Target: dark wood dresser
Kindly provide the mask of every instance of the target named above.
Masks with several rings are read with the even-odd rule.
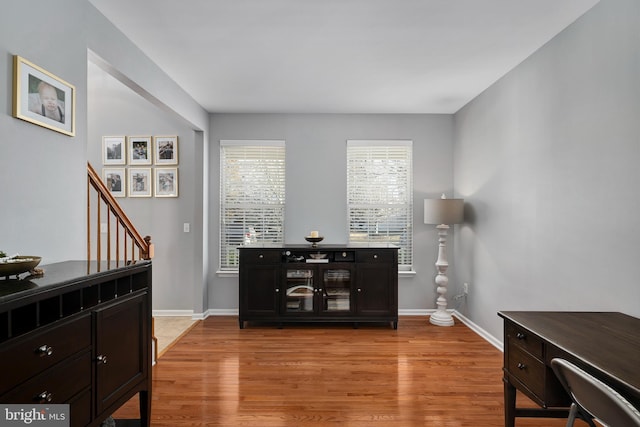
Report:
[[[550,363],[553,358],[560,357],[572,362],[615,389],[640,408],[640,323],[640,319],[617,312],[553,312],[505,311],[497,314],[504,319],[504,375],[505,427],[514,427],[516,417],[535,417],[564,418],[568,416],[569,397],[555,376]],[[541,408],[516,408],[516,389],[538,404]]]
[[[289,322],[352,322],[355,326],[360,322],[390,322],[393,328],[397,328],[398,316],[397,298],[398,288],[398,248],[392,245],[368,246],[342,245],[320,245],[316,248],[302,245],[289,245],[280,247],[250,246],[240,248],[239,277],[239,324],[242,329],[246,321],[274,322],[280,325]]]
[[[44,277],[0,280],[0,402],[6,404],[70,404],[70,426],[97,426],[123,404],[138,393],[140,404],[140,425],[149,427],[151,403],[151,306],[152,266],[150,261],[141,261],[129,266],[82,261],[70,261],[41,266],[45,270]]]

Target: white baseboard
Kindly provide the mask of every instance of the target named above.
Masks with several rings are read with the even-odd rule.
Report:
[[[202,313],[195,313],[191,310],[154,310],[152,315],[157,317],[166,316],[179,316],[190,317],[194,320],[203,320],[210,316],[238,316],[239,312],[238,309],[210,309]],[[503,343],[494,337],[485,330],[457,311],[451,311],[451,313],[464,324],[477,334],[488,342],[500,351],[503,352]],[[401,309],[398,314],[400,316],[428,316],[435,312],[435,309]]]
[[[503,350],[503,343],[498,340],[486,331],[456,310],[447,310],[454,316],[473,331],[492,345],[502,352]],[[402,310],[399,310],[399,316],[424,316],[426,317],[432,314],[437,310],[434,309],[406,309]]]
[[[211,309],[201,314],[203,319],[212,316],[239,316],[239,309]],[[399,316],[412,316],[429,315],[435,311],[435,309],[430,310],[420,309],[409,309],[405,310],[399,310]]]
[[[398,311],[398,315],[401,316],[427,316],[436,311],[433,309],[427,310],[429,309],[402,309]]]
[[[193,310],[154,310],[153,309],[152,314],[155,317],[193,317]]]
[[[464,324],[481,337],[491,344],[500,351],[503,352],[503,343],[490,334],[485,330],[460,313],[456,311],[452,314],[457,318]]]
[[[239,314],[239,310],[237,309],[209,309],[205,314],[205,318],[211,316],[238,316]]]

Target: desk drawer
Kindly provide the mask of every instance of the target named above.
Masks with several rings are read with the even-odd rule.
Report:
[[[54,403],[66,403],[70,398],[91,385],[91,353],[88,349],[87,351],[56,366],[47,370],[11,391],[0,397],[0,401],[7,403],[31,403],[39,404]]]
[[[540,360],[543,360],[543,343],[541,339],[527,330],[513,323],[507,323],[506,328],[506,338],[509,342],[509,346],[517,346],[522,348]]]
[[[509,341],[507,368],[508,372],[526,386],[541,402],[544,398],[544,393],[545,367],[544,363],[534,357],[519,347],[512,344],[512,341]]]
[[[0,351],[0,364],[3,368],[2,379],[0,383],[0,394],[1,394],[79,351],[91,346],[91,317],[84,316],[51,328],[44,332],[17,338],[15,344],[11,344]],[[13,369],[9,367],[19,367],[19,369]]]

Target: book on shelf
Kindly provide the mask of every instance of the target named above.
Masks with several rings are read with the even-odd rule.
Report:
[[[350,308],[349,300],[330,300],[328,301],[327,302],[327,310],[332,311],[348,311]]]

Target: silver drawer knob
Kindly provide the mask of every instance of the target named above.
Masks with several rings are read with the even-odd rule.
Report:
[[[98,355],[97,358],[97,362],[103,364],[107,364],[107,356],[103,355]]]
[[[36,349],[36,353],[41,357],[50,356],[53,354],[53,347],[49,346],[45,344],[41,346]]]
[[[524,333],[518,332],[516,335],[516,337],[518,340],[522,340],[526,338],[526,335]]]
[[[52,393],[47,391],[43,391],[43,392],[37,395],[36,400],[37,400],[41,403],[47,403],[52,401],[53,399],[53,395]]]
[[[517,368],[521,370],[524,370],[526,367],[526,365],[520,362],[520,363],[517,364]]]

